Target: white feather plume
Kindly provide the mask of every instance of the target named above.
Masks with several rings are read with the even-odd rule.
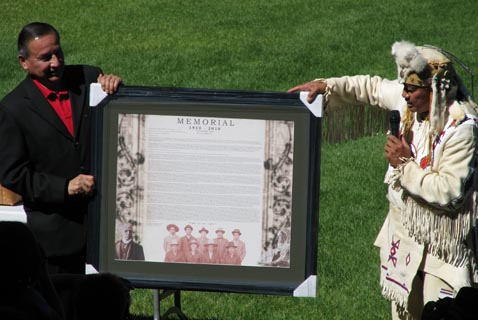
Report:
[[[400,71],[403,71],[402,79],[406,78],[410,72],[420,73],[422,71],[426,68],[428,63],[426,59],[420,54],[415,45],[407,41],[402,41],[396,42],[392,45],[392,54],[395,59],[398,69],[400,77]]]

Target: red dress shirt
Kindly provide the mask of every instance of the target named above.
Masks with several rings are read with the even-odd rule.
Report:
[[[36,85],[60,118],[65,125],[71,135],[74,136],[74,128],[73,123],[71,102],[68,91],[54,91],[49,89],[42,85],[39,81],[34,79],[33,81]]]

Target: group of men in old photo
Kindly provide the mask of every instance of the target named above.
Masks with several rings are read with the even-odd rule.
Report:
[[[380,252],[380,283],[384,297],[391,301],[393,319],[422,319],[436,311],[425,306],[442,298],[455,298],[463,289],[475,287],[478,280],[478,265],[476,253],[477,190],[478,108],[454,67],[453,57],[439,47],[419,46],[401,40],[392,46],[392,55],[398,70],[397,79],[390,80],[377,76],[364,75],[321,78],[291,88],[288,92],[307,91],[310,102],[319,97],[329,113],[338,105],[356,106],[363,105],[375,106],[387,110],[398,110],[401,117],[399,135],[387,135],[384,152],[389,165],[385,178],[388,189],[389,210],[375,243]],[[88,100],[90,83],[98,82],[106,93],[114,94],[123,83],[118,75],[104,73],[100,68],[87,65],[66,65],[58,31],[47,23],[34,22],[23,27],[18,37],[18,63],[27,73],[26,78],[0,101],[0,184],[21,195],[28,227],[38,243],[37,256],[41,256],[48,274],[84,274],[86,259],[86,223],[89,202],[95,195],[95,177],[91,175],[90,151],[91,125]],[[246,253],[240,230],[230,230],[234,239],[228,240],[223,229],[215,230],[216,237],[208,237],[209,230],[201,228],[194,237],[192,225],[185,225],[181,237],[177,224],[167,225],[163,244],[156,245],[164,250],[164,262],[222,264],[241,265]],[[124,260],[148,260],[142,245],[133,239],[134,225],[124,221],[121,226],[121,237],[115,244],[116,258]],[[47,319],[62,319],[58,304],[49,294],[44,300],[57,316]],[[38,285],[27,281],[25,287]]]
[[[199,230],[199,237],[192,236],[193,227],[189,224],[184,227],[185,236],[178,236],[179,228],[176,224],[170,224],[166,227],[170,234],[164,238],[164,243],[163,247],[165,252],[165,257],[164,262],[178,262],[193,263],[241,265],[246,253],[246,247],[244,242],[240,238],[242,233],[238,228],[231,231],[233,238],[231,241],[224,237],[225,231],[222,227],[215,230],[216,238],[208,238],[209,230],[203,227]]]
[[[242,234],[240,230],[236,228],[231,231],[232,239],[229,240],[223,235],[227,232],[222,228],[216,228],[214,238],[209,238],[209,230],[203,226],[194,237],[193,233],[194,227],[190,224],[184,225],[184,235],[179,234],[180,230],[177,224],[171,223],[166,226],[165,235],[162,248],[164,253],[163,262],[172,263],[220,264],[233,265],[241,265],[246,255],[246,245],[244,241],[240,239]],[[118,225],[122,238],[115,243],[115,259],[121,260],[154,261],[145,257],[143,246],[134,239],[134,227],[132,223],[128,222],[118,223]]]

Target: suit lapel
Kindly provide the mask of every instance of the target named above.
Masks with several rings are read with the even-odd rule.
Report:
[[[32,111],[36,113],[48,123],[52,126],[62,134],[72,140],[72,138],[63,122],[46,99],[41,93],[40,91],[29,77],[23,82],[26,88],[26,94],[24,98],[28,101],[28,106]]]
[[[88,108],[84,102],[86,98],[86,88],[84,84],[82,84],[77,87],[69,89],[70,100],[71,102],[74,130],[75,136],[78,136],[78,130],[81,124],[83,112],[84,112],[83,108]]]

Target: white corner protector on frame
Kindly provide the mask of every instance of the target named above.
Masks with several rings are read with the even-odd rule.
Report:
[[[302,283],[294,290],[293,295],[295,297],[314,297],[314,299],[317,295],[316,292],[317,276],[315,275],[311,275]]]
[[[85,274],[95,274],[99,273],[95,268],[94,266],[90,264],[86,264],[85,267]]]
[[[98,83],[92,83],[90,84],[89,103],[90,107],[96,107],[102,100],[108,96],[108,94],[102,89],[100,84]]]
[[[316,96],[315,100],[311,103],[307,102],[307,97],[309,93],[308,91],[301,91],[300,94],[300,99],[309,110],[317,117],[322,117],[323,109],[323,95],[320,94]]]

